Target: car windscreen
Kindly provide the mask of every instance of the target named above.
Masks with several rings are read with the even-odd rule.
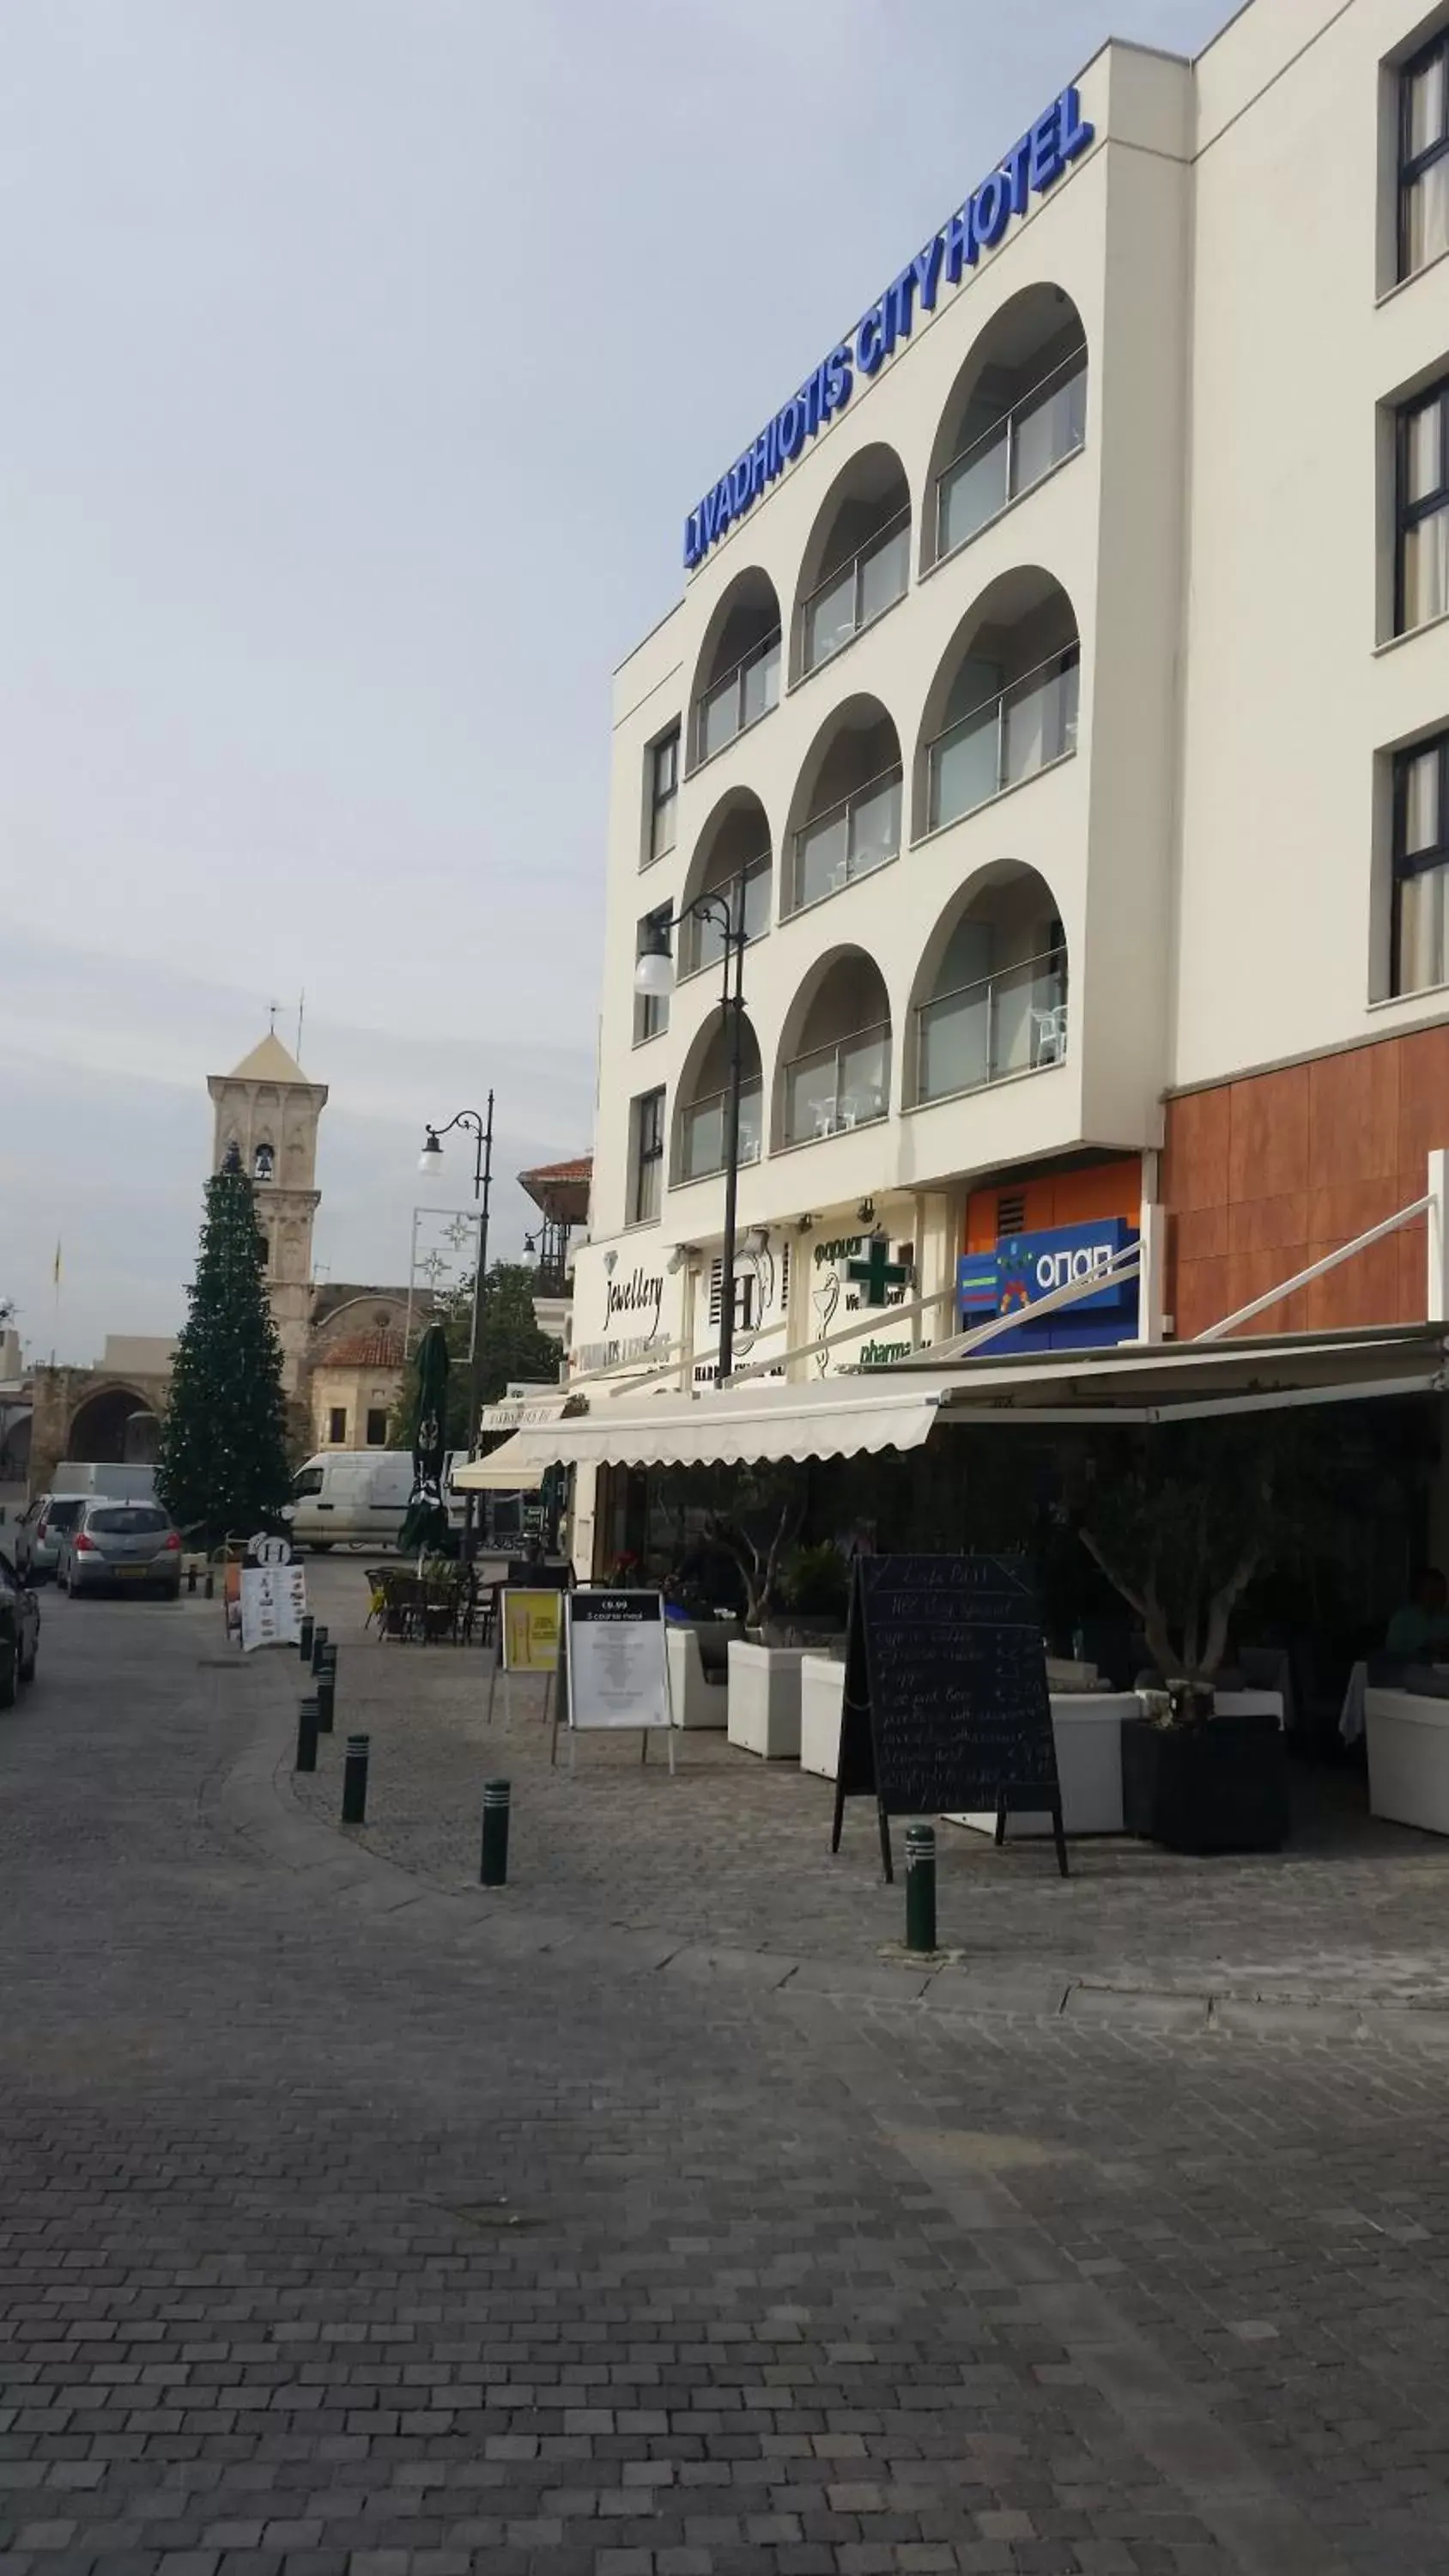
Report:
[[[90,1531],[102,1534],[133,1536],[165,1532],[169,1525],[165,1514],[158,1509],[141,1507],[129,1508],[118,1507],[91,1511],[86,1525]]]

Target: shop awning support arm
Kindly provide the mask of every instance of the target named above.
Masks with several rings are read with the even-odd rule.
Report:
[[[1429,1260],[1428,1321],[1444,1321],[1443,1193],[1443,1167],[1449,1158],[1441,1151],[1430,1156],[1431,1188],[1424,1196],[1354,1238],[1194,1337],[1198,1343],[1216,1342],[1350,1259],[1424,1215],[1429,1217]],[[1439,1166],[1440,1193],[1436,1195],[1433,1185],[1435,1166]]]

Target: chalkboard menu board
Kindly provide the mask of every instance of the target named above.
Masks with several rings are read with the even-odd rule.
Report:
[[[838,1849],[846,1797],[873,1794],[878,1806],[885,1875],[892,1877],[889,1816],[996,1811],[999,1840],[1007,1812],[1024,1809],[1052,1812],[1060,1867],[1066,1871],[1058,1778],[1042,1636],[1031,1586],[1011,1560],[980,1556],[891,1556],[857,1560],[851,1603],[832,1849]]]

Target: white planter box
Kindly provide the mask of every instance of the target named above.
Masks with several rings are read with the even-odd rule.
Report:
[[[1449,1834],[1449,1700],[1419,1697],[1403,1691],[1370,1687],[1364,1695],[1371,1813],[1376,1816],[1440,1834]]]
[[[1050,1700],[1066,1836],[1123,1833],[1121,1746],[1121,1723],[1142,1713],[1135,1694],[1053,1693]],[[1049,1834],[1050,1815],[1023,1813],[1008,1817],[1007,1837]],[[994,1813],[951,1818],[981,1831],[995,1833]]]
[[[769,1760],[799,1758],[801,1745],[801,1705],[800,1670],[804,1657],[804,1649],[767,1647],[733,1639],[729,1644],[728,1739],[731,1745]]]
[[[675,1623],[665,1625],[673,1724],[682,1729],[724,1729],[727,1723],[728,1685],[725,1679],[715,1681],[706,1676],[701,1657],[698,1637],[693,1627]]]
[[[844,1662],[806,1652],[802,1660],[800,1676],[800,1763],[803,1771],[832,1780],[836,1779],[843,1700]]]

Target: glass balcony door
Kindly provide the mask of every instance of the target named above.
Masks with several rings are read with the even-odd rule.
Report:
[[[1079,694],[1079,660],[1075,646],[1068,656],[1056,657],[970,712],[929,746],[928,828],[933,830],[962,817],[1076,749]]]
[[[816,669],[905,594],[909,578],[909,514],[908,510],[828,578],[805,605],[802,639],[802,668],[806,674]]]
[[[758,646],[699,700],[696,712],[696,767],[716,754],[778,704],[780,673],[780,639],[778,632]]]
[[[1008,1077],[1064,1062],[1067,1049],[1066,950],[1054,950],[930,1000],[917,1013],[917,1097],[924,1104],[983,1087]]]
[[[968,442],[937,480],[936,559],[954,551],[1085,443],[1087,370],[1085,350],[1076,350],[1019,399],[1006,413]]]
[[[795,836],[794,910],[801,910],[880,867],[898,855],[901,835],[902,777],[893,770],[805,825]]]
[[[681,1128],[681,1180],[688,1182],[720,1172],[724,1167],[727,1092],[717,1093],[695,1104],[685,1113]],[[762,1085],[758,1080],[741,1086],[738,1160],[741,1165],[759,1160],[762,1132]]]
[[[785,1141],[794,1144],[828,1136],[887,1116],[889,1105],[889,1025],[882,1024],[800,1057],[785,1070]]]

